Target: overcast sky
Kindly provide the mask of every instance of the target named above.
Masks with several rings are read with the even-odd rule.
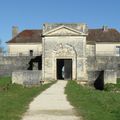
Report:
[[[38,29],[42,28],[42,24],[48,22],[66,22],[75,23],[73,22],[85,23],[87,24],[89,28],[99,28],[105,25],[109,26],[111,28],[115,28],[120,31],[120,0],[0,0],[0,38],[3,42],[7,41],[11,38],[11,34],[12,26],[18,26],[20,31],[24,30],[25,29]]]

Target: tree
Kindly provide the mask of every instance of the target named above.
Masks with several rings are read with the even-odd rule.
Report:
[[[4,48],[2,44],[2,40],[0,38],[0,56],[3,55],[4,51]]]
[[[0,53],[2,53],[2,43],[0,39]]]

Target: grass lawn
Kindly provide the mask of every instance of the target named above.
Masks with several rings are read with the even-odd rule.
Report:
[[[23,114],[27,109],[29,104],[33,99],[36,96],[44,90],[48,88],[49,86],[53,84],[54,83],[50,83],[48,84],[42,85],[38,87],[25,88],[20,85],[11,84],[11,78],[9,77],[3,77],[1,78],[0,79],[0,120],[20,120],[22,115],[23,115]]]
[[[120,120],[120,93],[104,91],[100,91],[78,85],[75,81],[69,81],[66,87],[66,91],[65,91],[67,95],[68,99],[72,105],[76,108],[76,112],[77,111],[79,115],[83,116],[84,120]],[[120,88],[120,85],[119,86]]]
[[[120,84],[120,78],[117,78],[117,83]]]

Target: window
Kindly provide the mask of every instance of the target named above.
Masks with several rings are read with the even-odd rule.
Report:
[[[120,56],[120,46],[116,46],[116,55],[119,56]]]
[[[20,53],[19,52],[19,56],[22,56],[24,54]]]
[[[33,50],[30,50],[30,56],[33,56]]]

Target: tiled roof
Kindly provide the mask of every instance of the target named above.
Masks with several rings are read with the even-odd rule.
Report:
[[[90,42],[120,42],[120,33],[115,29],[109,29],[105,31],[102,29],[89,29],[88,32],[87,40],[88,44]],[[17,36],[13,38],[9,41],[6,43],[42,43],[42,30],[25,30],[21,32],[17,35]]]
[[[120,33],[115,29],[108,29],[105,31],[102,29],[89,29],[88,31],[87,42],[120,42]]]
[[[20,32],[17,36],[13,38],[9,41],[6,43],[42,43],[42,39],[41,34],[42,36],[42,30],[25,30],[21,32]]]

